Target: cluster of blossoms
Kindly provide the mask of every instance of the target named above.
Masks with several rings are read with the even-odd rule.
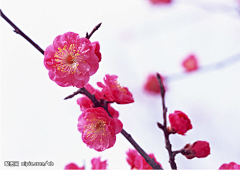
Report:
[[[44,65],[49,71],[49,77],[60,86],[64,87],[71,86],[75,86],[79,88],[85,87],[90,93],[94,95],[98,101],[104,100],[109,103],[107,106],[107,111],[101,107],[95,107],[91,100],[86,97],[82,97],[77,100],[77,102],[80,106],[82,113],[79,117],[78,122],[78,129],[82,134],[82,141],[87,144],[88,147],[93,148],[98,151],[102,151],[111,147],[115,144],[117,134],[121,132],[123,125],[121,121],[117,119],[120,114],[109,104],[115,102],[119,104],[125,104],[134,102],[132,94],[129,92],[128,88],[120,86],[117,80],[117,76],[107,74],[104,79],[104,84],[98,81],[98,86],[102,88],[102,91],[94,89],[91,85],[87,84],[91,75],[95,74],[98,69],[101,59],[100,46],[98,42],[91,42],[86,38],[80,38],[78,34],[72,32],[68,32],[64,34],[56,37],[52,45],[48,46],[44,53]]]
[[[107,161],[105,160],[106,161],[101,161],[101,157],[97,157],[99,158],[94,158],[91,160],[92,168],[91,168],[92,170],[97,169],[106,169],[107,165]],[[85,168],[86,167],[82,166],[81,167],[74,163],[70,163],[66,165],[64,169],[67,170],[77,169],[78,170],[84,170]]]
[[[134,102],[132,94],[127,87],[121,87],[117,80],[118,76],[106,74],[104,78],[104,83],[98,82],[96,83],[101,89],[101,91],[93,88],[88,82],[90,77],[98,71],[99,63],[102,58],[100,51],[100,46],[98,42],[91,42],[86,38],[80,38],[78,34],[72,32],[68,32],[64,34],[56,37],[52,45],[48,46],[44,53],[44,66],[48,69],[50,79],[52,80],[62,87],[73,86],[87,90],[95,98],[91,99],[85,96],[78,98],[77,103],[80,107],[82,113],[79,117],[77,126],[80,133],[82,133],[82,140],[87,146],[96,150],[97,151],[103,151],[114,146],[116,139],[116,135],[122,131],[123,125],[119,118],[119,112],[112,107],[110,103],[127,104]],[[176,134],[184,135],[189,130],[193,128],[190,120],[186,114],[181,111],[176,111],[173,113],[169,114],[170,127],[165,127],[165,134],[167,128],[167,135]],[[178,152],[184,155],[187,159],[191,159],[195,157],[200,158],[207,157],[210,153],[210,147],[208,142],[204,141],[197,141],[192,144],[188,144]],[[138,152],[135,150],[130,149],[127,153],[127,161],[131,168],[132,169],[153,169]],[[158,80],[155,75],[150,75],[144,87],[146,91],[164,96],[162,93],[166,91],[166,86],[161,83],[161,89],[158,81],[164,81],[164,78],[159,75]],[[182,64],[187,72],[188,72],[198,69],[198,64],[194,55],[191,55],[184,60]],[[92,169],[106,169],[107,164],[106,161],[101,162],[100,157],[92,159]],[[218,169],[239,169],[240,165],[233,162],[229,164],[224,164]],[[65,169],[84,169],[84,166],[80,167],[73,163],[66,165]],[[162,167],[153,154],[149,154],[149,157],[153,159],[156,163]],[[159,127],[164,130],[164,128],[160,123]],[[160,2],[171,2],[172,1],[165,0]],[[97,101],[93,103],[94,99]]]
[[[192,125],[190,120],[186,114],[181,111],[176,111],[173,113],[169,114],[169,118],[170,124],[171,126],[168,127],[168,131],[170,134],[174,134],[176,133],[181,135],[185,135],[185,134],[188,130],[192,129]],[[207,157],[210,153],[210,147],[208,142],[204,141],[197,141],[192,144],[188,144],[183,148],[181,153],[188,159],[191,159],[195,157],[200,158]]]
[[[114,109],[110,104],[110,103],[115,102],[119,104],[126,104],[134,102],[132,95],[126,87],[121,87],[117,81],[117,76],[113,75],[112,76],[107,74],[104,79],[105,84],[98,82],[98,86],[102,88],[102,91],[95,89],[88,83],[85,87],[91,94],[95,95],[96,99],[99,101],[105,100],[105,101],[109,102],[107,105],[109,114],[101,107],[95,107],[91,100],[85,96],[77,99],[77,104],[79,104],[82,112],[78,120],[78,129],[82,134],[82,138],[83,142],[87,144],[90,148],[93,148],[98,151],[103,151],[111,147],[115,144],[116,138],[116,134],[121,132],[123,126],[121,121],[117,119],[120,113]]]

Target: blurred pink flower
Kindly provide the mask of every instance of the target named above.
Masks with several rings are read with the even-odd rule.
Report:
[[[81,88],[85,86],[89,80],[90,76],[91,76],[97,72],[99,65],[99,59],[95,52],[95,43],[94,45],[86,38],[80,38],[78,34],[71,32],[66,33],[58,36],[54,39],[53,44],[47,47],[44,53],[44,63],[45,67],[49,70],[49,75],[50,79],[56,82],[60,86],[64,87],[71,86],[75,86]]]
[[[183,135],[189,130],[192,129],[192,125],[190,120],[186,114],[180,111],[176,111],[173,113],[169,114],[169,120],[171,125],[171,129],[177,133]]]
[[[153,4],[170,4],[172,1],[173,0],[148,0]]]
[[[130,150],[126,153],[127,155],[127,161],[128,163],[131,167],[131,169],[152,169],[152,168],[139,153],[134,149],[128,149]],[[154,159],[154,161],[162,167],[160,163],[158,162],[153,154],[149,154],[149,157],[153,159]]]
[[[91,161],[92,166],[92,170],[95,169],[106,169],[107,165],[107,160],[103,161],[99,160],[102,158],[100,157],[98,158],[93,158]]]
[[[222,165],[221,166],[219,169],[220,170],[240,170],[240,165],[235,163],[236,162],[229,162],[231,163],[227,164],[226,163]]]
[[[111,147],[115,144],[116,138],[116,134],[120,133],[122,129],[123,125],[121,121],[115,118],[111,118],[108,114],[103,108],[98,107],[96,108],[91,108],[83,110],[83,112],[80,116],[78,120],[78,129],[82,134],[82,139],[85,144],[87,144],[88,147],[93,148],[98,151],[102,151]]]
[[[190,55],[185,59],[184,60],[182,64],[185,69],[185,71],[190,72],[198,69],[199,68],[197,58],[196,59],[195,55],[192,54]]]
[[[85,169],[84,166],[80,167],[74,163],[70,163],[66,165],[64,169],[67,170],[77,169],[78,170],[84,170]]]
[[[98,158],[93,158],[91,161],[92,166],[92,170],[97,169],[106,169],[107,165],[107,160],[103,161],[99,160],[102,158],[100,157]],[[76,169],[80,170],[84,170],[85,168],[84,166],[80,167],[74,163],[70,163],[66,165],[64,169],[67,170]]]
[[[210,153],[210,147],[208,142],[204,141],[198,141],[194,142],[191,146],[191,144],[187,144],[184,148],[185,150],[185,154],[182,155],[185,155],[187,159],[191,159],[195,157],[199,158],[203,158],[208,156]]]
[[[149,93],[152,94],[160,94],[160,88],[156,75],[152,74],[151,73],[148,77],[146,82],[144,86],[144,90]],[[161,76],[161,79],[164,85],[164,88],[166,92],[166,86],[164,82],[164,77]]]
[[[114,75],[110,76],[108,73],[107,76],[106,74],[104,80],[105,86],[103,83],[99,82],[96,84],[100,87],[103,88],[102,91],[104,95],[104,99],[111,102],[115,102],[119,104],[126,104],[134,102],[133,97],[131,93],[128,89],[128,88],[120,86],[117,81],[117,77],[119,76]]]

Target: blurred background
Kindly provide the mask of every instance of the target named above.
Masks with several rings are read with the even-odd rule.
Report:
[[[174,150],[182,148],[185,144],[194,142],[198,140],[204,140],[210,143],[211,153],[207,158],[187,160],[183,155],[176,155],[176,162],[179,169],[217,169],[224,163],[235,162],[240,164],[240,148],[239,144],[240,118],[240,81],[239,77],[240,67],[239,57],[240,53],[240,5],[238,0],[176,0],[165,3],[154,3],[149,0],[123,0],[119,1],[103,0],[72,0],[68,1],[58,0],[44,0],[40,1],[24,0],[1,0],[1,11],[44,50],[52,43],[55,37],[69,31],[73,31],[84,37],[86,33],[91,31],[98,23],[102,22],[100,29],[91,37],[91,41],[99,41],[101,48],[102,58],[99,69],[90,79],[90,84],[97,88],[96,82],[103,81],[104,74],[114,74],[119,76],[118,80],[121,85],[128,87],[133,94],[135,102],[127,105],[112,105],[120,114],[119,118],[123,123],[124,127],[147,153],[154,153],[157,159],[162,165],[164,169],[170,169],[167,150],[165,150],[163,132],[157,128],[156,122],[162,122],[161,97],[147,94],[143,89],[144,84],[149,74],[158,72],[166,77],[171,76],[166,81],[167,90],[166,97],[166,104],[168,108],[168,113],[172,113],[176,110],[180,110],[186,113],[192,121],[193,129],[187,132],[185,136],[177,135],[169,136]],[[43,64],[43,55],[19,35],[13,32],[13,28],[1,17],[1,161],[1,168],[4,169],[4,161],[32,161],[41,162],[50,161],[54,162],[54,167],[31,167],[31,169],[63,169],[67,163],[74,162],[80,166],[85,165],[87,169],[91,169],[91,159],[99,156],[108,163],[108,169],[131,169],[126,160],[126,151],[133,147],[121,134],[117,135],[115,146],[100,153],[87,147],[81,140],[81,135],[77,129],[77,120],[81,113],[76,101],[80,95],[68,100],[62,100],[78,88],[70,87],[62,88],[48,78],[48,73]],[[189,73],[185,72],[181,62],[190,54],[194,54],[198,60],[200,69]],[[224,67],[213,67],[209,70],[203,67],[226,60]],[[27,169],[21,166],[16,169]]]

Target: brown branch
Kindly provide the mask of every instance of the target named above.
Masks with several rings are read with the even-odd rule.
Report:
[[[44,50],[40,47],[31,39],[16,26],[2,11],[0,8],[1,15],[3,19],[7,22],[14,28],[14,32],[20,35],[24,38],[37,49],[40,53],[44,55]],[[98,25],[94,27],[94,28],[91,32],[90,34],[86,33],[86,38],[89,39],[90,39],[90,38],[93,34],[94,32],[98,30],[102,23],[99,23]]]
[[[141,155],[150,166],[154,169],[163,169],[153,160],[155,159],[151,159],[146,153],[135,141],[131,136],[131,135],[127,133],[123,128],[121,132],[121,133],[134,147]]]
[[[9,18],[5,16],[1,9],[0,8],[1,15],[3,19],[7,22],[14,28],[14,32],[20,35],[24,38],[31,44],[40,52],[44,55],[44,50],[42,49],[32,40],[25,34],[13,23],[12,23],[10,19],[7,19]]]
[[[165,148],[167,149],[169,156],[169,162],[171,166],[172,169],[177,169],[177,166],[175,162],[175,157],[176,153],[175,155],[172,150],[172,146],[170,142],[169,137],[170,134],[167,129],[167,109],[165,103],[165,91],[161,78],[160,74],[157,73],[157,77],[160,88],[162,99],[163,118],[163,125],[159,123],[158,124],[159,127],[163,130],[165,139]]]
[[[90,34],[89,35],[87,31],[86,35],[86,38],[89,39],[90,39],[90,38],[93,34],[94,32],[98,30],[102,23],[100,23],[96,26],[95,26],[93,30],[92,30]]]
[[[151,159],[146,153],[137,143],[131,136],[129,133],[127,133],[123,128],[121,132],[121,133],[134,147],[142,156],[149,165],[154,169],[163,169],[153,160],[155,159]],[[112,117],[109,112],[108,109],[108,102],[105,100],[101,99],[101,102],[96,99],[94,95],[87,91],[87,89],[83,87],[84,88],[81,88],[77,91],[65,98],[66,99],[70,98],[78,94],[83,94],[87,96],[93,103],[95,107],[101,107],[105,109],[109,115],[111,117]]]

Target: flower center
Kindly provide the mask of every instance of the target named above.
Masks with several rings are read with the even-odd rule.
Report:
[[[106,131],[105,129],[106,123],[105,121],[94,118],[89,120],[88,119],[86,120],[92,122],[84,126],[85,130],[83,131],[87,131],[87,138],[88,136],[91,140],[92,141],[96,139],[99,134],[101,136],[100,141],[102,141],[102,136],[105,136],[106,135]]]
[[[117,87],[119,91],[123,92],[123,94],[127,94],[127,90],[123,87],[115,80],[114,83],[116,84],[112,84],[111,87],[113,88]]]
[[[69,55],[67,58],[67,62],[70,64],[73,64],[74,61],[73,58],[74,60],[73,56]]]
[[[56,52],[54,56],[56,59],[55,58],[56,65],[53,65],[53,67],[57,67],[57,70],[64,72],[67,72],[68,74],[72,73],[71,74],[77,73],[79,76],[81,73],[77,68],[80,62],[86,62],[81,60],[84,58],[82,56],[80,57],[79,51],[75,46],[74,44],[71,44],[68,49],[67,45],[66,45],[62,48],[59,47],[57,52]]]
[[[98,122],[95,126],[96,129],[98,130],[104,126],[105,124],[101,122]]]

